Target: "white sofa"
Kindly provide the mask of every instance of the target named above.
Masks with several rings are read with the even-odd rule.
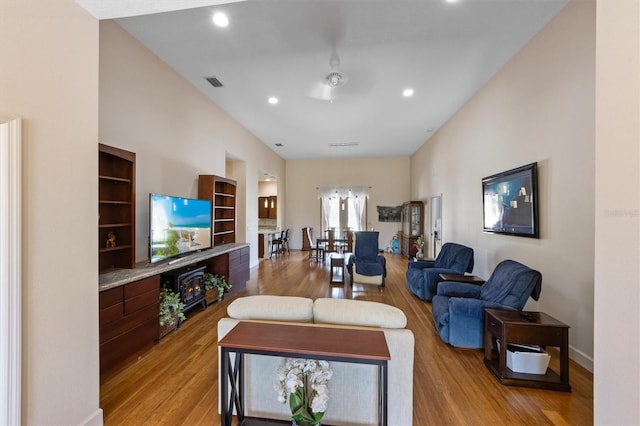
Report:
[[[413,383],[414,337],[412,331],[406,328],[406,317],[400,309],[383,303],[354,300],[321,298],[316,300],[298,297],[261,295],[238,298],[229,305],[227,311],[229,318],[222,318],[218,324],[218,340],[222,339],[239,321],[261,321],[294,323],[312,327],[322,326],[374,329],[381,329],[384,333],[391,357],[388,366],[388,425],[411,426],[413,411]],[[377,388],[377,366],[332,362],[333,376],[329,383],[330,396],[327,410],[322,423],[337,425],[366,425],[377,424]],[[281,364],[282,358],[268,356],[246,355],[245,360],[245,416],[262,417],[285,420],[292,418],[287,404],[278,403],[275,387],[277,367]]]

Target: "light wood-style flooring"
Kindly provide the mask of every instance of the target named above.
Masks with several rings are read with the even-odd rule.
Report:
[[[255,294],[290,295],[314,298],[322,297],[349,298],[382,302],[399,307],[408,316],[408,326],[415,334],[414,396],[414,425],[587,425],[593,423],[593,375],[572,361],[570,365],[571,393],[503,386],[499,384],[483,364],[483,351],[450,347],[441,341],[434,328],[430,304],[415,297],[407,290],[405,282],[406,258],[386,253],[388,273],[385,287],[367,286],[329,285],[329,262],[317,265],[308,261],[306,252],[292,251],[288,256],[261,261],[259,268],[252,270],[246,289],[204,310],[194,309],[180,329],[163,338],[151,351],[122,369],[102,378],[100,405],[104,412],[104,425],[214,425],[220,422],[217,406],[217,321],[226,314],[226,307],[236,297]]]

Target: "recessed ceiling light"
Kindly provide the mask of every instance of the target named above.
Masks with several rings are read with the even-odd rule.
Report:
[[[215,25],[216,25],[223,28],[228,26],[229,22],[228,18],[225,13],[220,12],[218,12],[214,14],[212,19]]]
[[[273,105],[277,104],[279,101],[277,97],[269,97],[268,100],[269,103]]]
[[[413,96],[414,92],[414,90],[410,88],[406,88],[402,93],[404,97],[409,97]]]

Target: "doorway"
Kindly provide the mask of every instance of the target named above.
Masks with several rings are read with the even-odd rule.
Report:
[[[0,234],[4,238],[0,248],[0,372],[0,387],[3,391],[0,397],[0,424],[21,424],[21,370],[22,348],[21,273],[21,214],[22,199],[21,188],[22,139],[20,119],[5,119],[0,116],[0,209]]]
[[[430,249],[429,257],[433,258],[435,259],[439,253],[442,246],[442,223],[441,219],[442,211],[442,195],[431,197],[431,203],[429,229],[430,241],[429,247]]]

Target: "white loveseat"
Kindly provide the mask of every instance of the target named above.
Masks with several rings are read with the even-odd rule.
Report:
[[[229,305],[227,311],[229,318],[222,318],[218,324],[218,340],[222,339],[239,321],[260,321],[293,323],[313,327],[322,326],[372,329],[381,329],[384,333],[391,357],[388,365],[388,425],[411,426],[413,411],[413,383],[414,337],[412,331],[406,328],[406,317],[400,309],[381,303],[355,300],[321,298],[316,300],[298,297],[261,295],[238,298]],[[329,383],[330,400],[322,423],[337,425],[368,425],[377,424],[377,384],[377,366],[332,362],[333,376]],[[247,355],[245,359],[245,416],[262,417],[285,420],[291,417],[288,404],[278,403],[275,387],[277,367],[281,364],[282,358],[267,356]]]

